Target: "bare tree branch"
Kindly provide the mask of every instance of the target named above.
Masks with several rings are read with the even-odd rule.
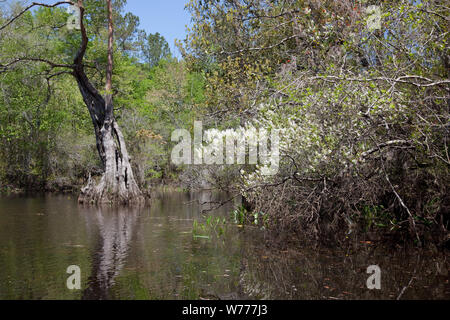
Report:
[[[5,69],[1,71],[6,71],[7,68],[17,63],[24,61],[29,61],[40,62],[48,64],[51,68],[59,68],[57,67],[66,68],[72,68],[76,67],[74,65],[64,64],[55,63],[46,59],[41,58],[25,57],[20,57],[22,58],[17,58],[14,60],[4,65],[0,64],[0,68],[1,68]]]
[[[265,47],[259,47],[247,48],[231,52],[226,52],[222,50],[220,53],[221,54],[225,54],[230,55],[244,52],[249,51],[256,51],[267,50],[272,49],[278,46],[291,39],[298,37],[298,35],[293,35],[283,39],[279,42],[275,44]]]
[[[443,85],[450,85],[450,80],[444,80],[436,81],[425,77],[414,75],[406,75],[395,78],[379,77],[363,79],[365,78],[349,78],[333,76],[317,76],[312,78],[313,80],[317,79],[321,80],[330,81],[334,80],[341,81],[368,82],[381,81],[399,83],[410,84],[419,87],[429,87]],[[410,79],[416,79],[427,82],[425,83],[420,83],[408,81]]]
[[[73,5],[74,3],[71,1],[60,1],[54,4],[49,4],[34,2],[30,5],[23,9],[20,13],[15,16],[4,25],[0,27],[0,31],[1,31],[7,27],[20,17],[26,12],[30,9],[36,6],[41,6],[50,8],[58,6],[64,4],[69,4]]]
[[[369,156],[369,155],[386,147],[392,146],[396,146],[401,145],[411,146],[411,142],[404,140],[392,140],[384,143],[378,144],[377,147],[374,148],[363,153],[362,152],[361,158],[365,158]]]

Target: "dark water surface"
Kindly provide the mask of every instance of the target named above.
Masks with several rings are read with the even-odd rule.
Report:
[[[264,244],[264,233],[255,228],[245,228],[229,225],[223,235],[212,239],[194,238],[192,231],[194,219],[202,221],[200,206],[197,201],[211,200],[211,193],[197,193],[165,192],[154,199],[150,208],[92,208],[79,206],[73,196],[43,196],[0,198],[0,299],[381,299],[450,299],[448,253],[384,248],[370,243],[364,243],[354,252],[348,250],[324,248],[306,248],[284,251],[267,248]],[[366,288],[367,266],[377,264],[381,269],[381,290],[370,290]],[[81,271],[81,290],[69,290],[65,284],[70,275],[65,272],[70,265],[79,266]],[[230,203],[211,214],[228,217],[232,209]]]

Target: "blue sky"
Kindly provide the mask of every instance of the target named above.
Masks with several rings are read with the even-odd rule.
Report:
[[[140,21],[139,29],[143,29],[148,33],[154,33],[158,32],[163,35],[169,44],[171,51],[176,57],[180,57],[180,55],[174,44],[174,40],[177,39],[184,40],[186,33],[186,25],[190,25],[190,15],[184,8],[188,0],[127,0],[127,4],[125,8],[125,12],[130,12],[139,17]],[[57,2],[56,0],[41,0],[40,2],[51,4]],[[25,3],[30,4],[32,0],[26,0]],[[11,0],[6,0],[7,4]]]
[[[165,37],[170,47],[171,51],[175,56],[179,57],[179,53],[174,44],[174,40],[177,39],[184,40],[186,33],[186,25],[189,25],[190,21],[190,14],[183,9],[188,0],[127,0],[125,11],[132,13],[140,18],[140,29],[144,29],[148,33],[154,33],[158,32]]]

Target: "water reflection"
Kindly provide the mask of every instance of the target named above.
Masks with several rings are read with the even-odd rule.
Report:
[[[250,299],[321,299],[336,300],[359,299],[419,299],[424,300],[436,298],[443,299],[450,299],[449,275],[448,271],[450,266],[447,252],[401,248],[361,241],[344,248],[335,247],[305,246],[283,250],[277,250],[273,247],[261,245],[264,241],[263,237],[255,232],[248,232],[243,236],[248,239],[242,253],[244,267],[239,279],[244,291]],[[369,276],[366,268],[371,265],[378,265],[381,270],[381,290],[369,290],[366,285],[366,281]]]
[[[204,193],[164,192],[155,196],[150,207],[140,208],[95,208],[78,206],[75,198],[68,196],[57,196],[14,198],[0,198],[0,299],[237,299],[396,299],[399,295],[403,299],[450,299],[449,275],[450,257],[449,252],[387,248],[376,244],[357,241],[358,245],[348,248],[327,248],[305,245],[287,250],[274,247],[274,241],[256,227],[247,226],[243,228],[229,223],[221,236],[208,238],[195,238],[192,232],[194,220],[203,221],[202,210],[209,209],[208,201],[219,202],[227,199],[227,195],[218,195],[208,191]],[[375,263],[382,269],[381,290],[368,290],[366,286],[366,268]],[[71,265],[78,265],[81,270],[82,291],[68,290],[66,268]],[[227,217],[232,209],[232,202],[206,214]]]
[[[85,207],[81,207],[80,212],[85,218],[88,226],[98,226],[98,241],[96,250],[92,259],[92,269],[91,274],[88,280],[88,287],[83,291],[82,299],[110,299],[109,290],[115,284],[115,279],[119,274],[125,263],[136,226],[142,208],[138,207],[118,207],[114,208],[106,207],[99,207],[93,208]]]

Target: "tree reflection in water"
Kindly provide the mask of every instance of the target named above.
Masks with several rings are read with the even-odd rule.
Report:
[[[109,289],[115,284],[115,278],[124,266],[128,253],[135,228],[142,208],[138,207],[95,207],[91,208],[80,208],[87,220],[88,226],[98,226],[98,233],[99,231],[97,246],[93,258],[93,264],[88,286],[83,293],[83,299],[89,300],[94,299],[109,299]]]

